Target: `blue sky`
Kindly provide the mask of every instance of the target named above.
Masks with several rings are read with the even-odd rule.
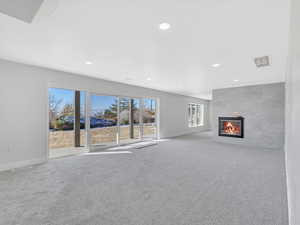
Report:
[[[69,90],[65,89],[63,89],[49,88],[49,96],[53,96],[56,101],[60,101],[61,99],[61,103],[59,109],[60,110],[62,109],[64,105],[69,104],[73,104],[74,102],[74,95],[75,95],[74,91]]]
[[[56,100],[62,100],[60,107],[61,110],[65,104],[73,104],[74,102],[74,98],[75,92],[72,90],[65,89],[49,88],[49,96],[51,95],[55,97]],[[117,97],[113,96],[100,96],[92,95],[91,98],[92,112],[98,111],[102,111],[108,108],[113,104],[114,104]],[[151,99],[144,99],[144,103],[146,108],[150,108],[151,103]],[[85,92],[81,92],[81,104],[84,104],[85,100]],[[156,108],[153,100],[152,104],[152,108]]]
[[[91,99],[92,112],[96,112],[103,111],[108,108],[117,101],[117,97],[111,96],[101,96],[93,95],[92,94]]]
[[[63,89],[53,88],[49,88],[49,97],[50,95],[54,96],[57,101],[60,100],[62,101],[59,108],[61,110],[65,104],[74,104],[74,99],[75,93],[73,90]],[[112,96],[98,96],[93,95],[91,98],[92,111],[101,111],[107,108],[112,104],[116,102],[115,101],[116,97]],[[85,100],[85,93],[83,90],[81,93],[81,104],[84,104]]]

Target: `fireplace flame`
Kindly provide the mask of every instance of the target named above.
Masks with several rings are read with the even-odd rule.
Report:
[[[224,122],[224,131],[225,133],[235,135],[240,133],[240,128],[239,126],[234,124],[231,122]]]

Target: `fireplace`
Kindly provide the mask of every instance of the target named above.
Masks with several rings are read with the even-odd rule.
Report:
[[[219,136],[233,137],[238,138],[244,138],[244,118],[242,117],[219,117]]]

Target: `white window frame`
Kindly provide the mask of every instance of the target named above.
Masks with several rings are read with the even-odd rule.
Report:
[[[66,87],[58,85],[54,83],[55,84],[48,84],[48,88],[46,89],[45,94],[47,96],[46,113],[46,129],[47,139],[46,137],[47,143],[47,157],[48,161],[50,158],[49,135],[50,131],[49,130],[49,88],[63,89],[70,90],[75,92],[76,90],[80,91],[85,92],[85,122],[86,120],[85,129],[85,135],[86,141],[85,148],[91,150],[94,145],[91,142],[90,120],[91,110],[91,95],[108,96],[113,96],[118,98],[118,117],[119,115],[119,98],[130,98],[139,99],[141,104],[140,109],[140,119],[141,139],[136,142],[141,142],[146,140],[143,133],[143,121],[142,119],[144,107],[144,99],[151,99],[155,101],[155,121],[154,125],[156,126],[156,131],[153,137],[153,140],[160,140],[160,99],[156,97],[146,96],[139,97],[133,96],[121,95],[111,94],[107,94],[99,92],[92,91],[85,89],[78,88],[72,87]],[[117,140],[114,146],[120,146],[119,133],[120,132],[118,129],[117,136]],[[74,104],[75,102],[75,96],[74,98]],[[105,147],[111,147],[110,145]],[[118,124],[119,120],[118,118]],[[119,124],[118,125],[119,130]]]

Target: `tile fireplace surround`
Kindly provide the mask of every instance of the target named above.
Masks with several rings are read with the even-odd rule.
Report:
[[[285,113],[285,83],[274,83],[274,84],[247,86],[213,90],[212,109],[212,126],[215,141],[226,143],[243,145],[246,146],[258,147],[274,149],[283,149],[284,143],[284,127],[285,121],[284,117]],[[219,117],[233,117],[236,115],[240,115],[245,118],[244,129],[244,138],[230,138],[227,136],[219,136]],[[231,127],[227,128],[227,132],[235,132],[234,128]]]

